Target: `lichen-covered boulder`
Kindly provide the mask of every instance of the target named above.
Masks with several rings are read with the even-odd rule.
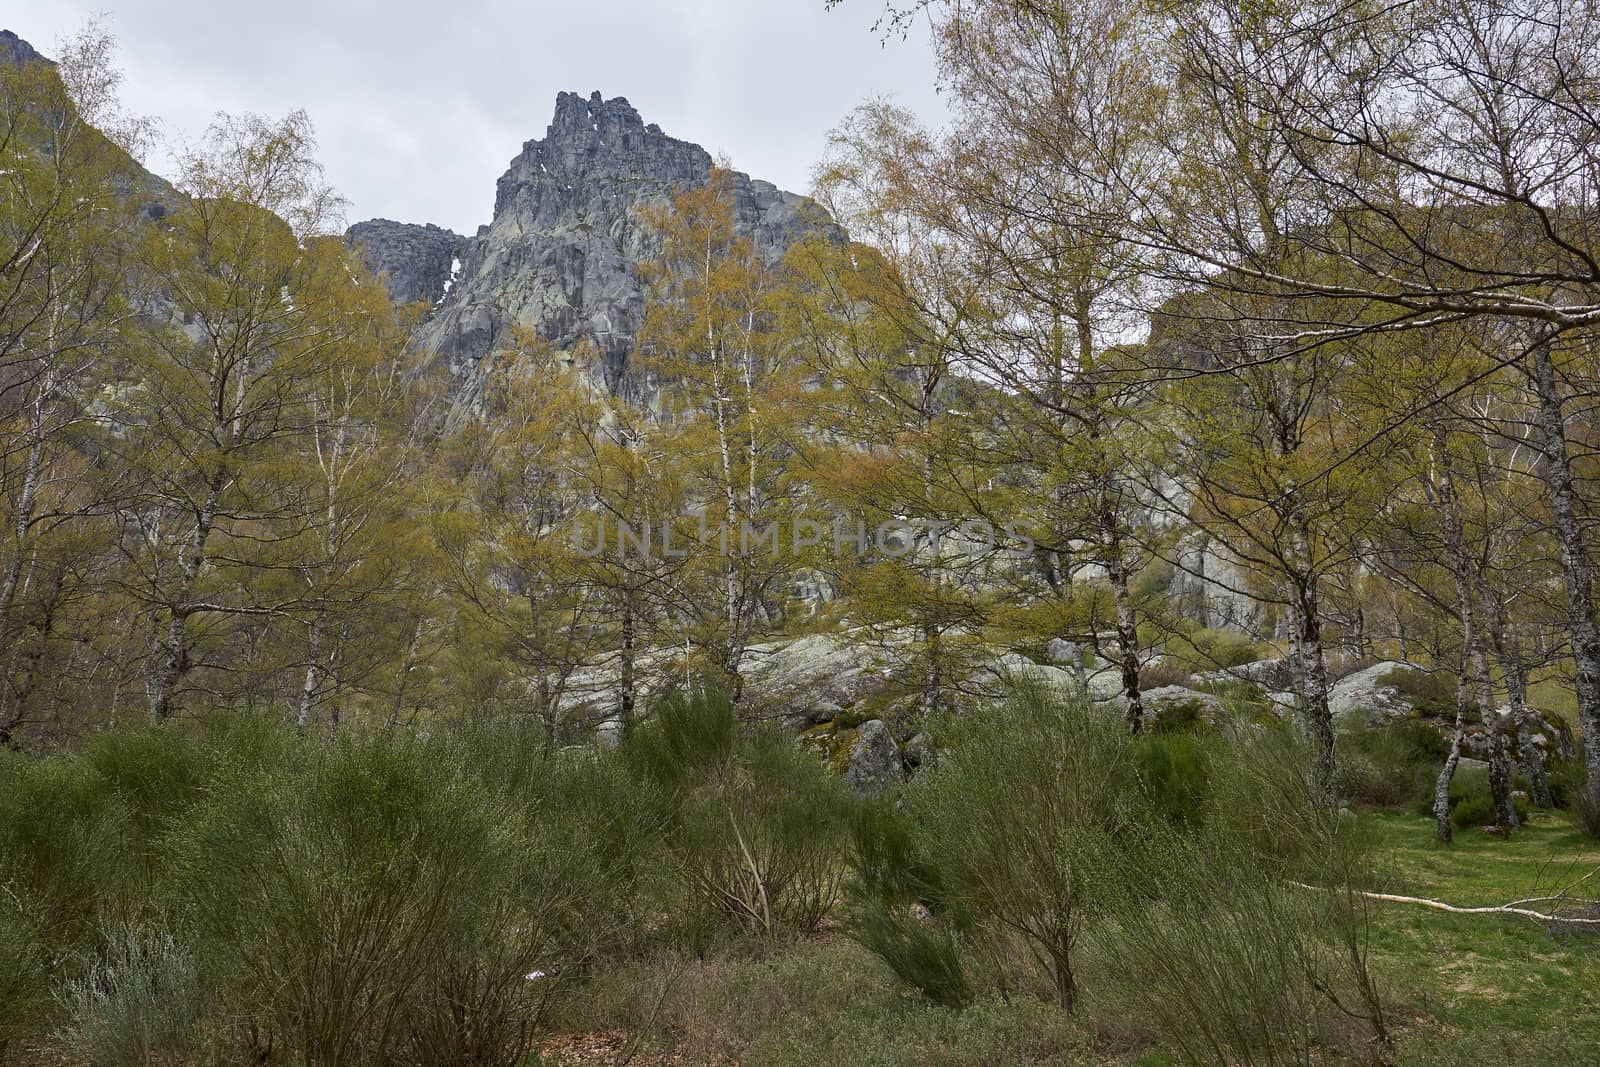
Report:
[[[874,719],[863,723],[858,729],[852,744],[844,779],[853,791],[862,796],[877,796],[892,788],[903,780],[904,772],[900,750],[889,727],[883,721]]]
[[[1351,674],[1331,685],[1329,693],[1329,707],[1335,722],[1342,726],[1378,725],[1407,717],[1413,713],[1414,707],[1397,686],[1382,681],[1386,675],[1408,668],[1408,664],[1392,661],[1384,661]]]
[[[774,642],[752,646],[747,652],[743,668],[746,695],[758,715],[769,715],[796,729],[831,719],[883,684],[887,671],[874,647],[848,634],[815,634],[784,642]]]
[[[907,767],[914,771],[930,768],[936,761],[937,755],[933,738],[927,731],[919,731],[910,738],[902,748],[902,760]]]
[[[1170,685],[1150,689],[1139,694],[1147,722],[1161,722],[1164,717],[1187,716],[1192,712],[1197,718],[1214,725],[1224,716],[1224,706],[1223,701],[1213,695],[1177,685]]]
[[[1205,671],[1194,675],[1195,681],[1205,683],[1249,682],[1269,691],[1290,691],[1295,685],[1293,661],[1287,656],[1254,661],[1229,667]]]
[[[983,698],[996,698],[1004,696],[1016,684],[1037,684],[1052,692],[1063,693],[1078,688],[1078,671],[1058,666],[1037,663],[1015,652],[1003,652],[978,662],[973,668],[967,683],[969,691]]]

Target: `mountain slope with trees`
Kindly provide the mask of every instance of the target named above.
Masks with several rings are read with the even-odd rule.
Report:
[[[1576,1063],[1594,1042],[1591,953],[1600,813],[1600,624],[1595,603],[1600,21],[1591,2],[1048,4],[979,0],[890,8],[888,27],[929,19],[953,118],[941,131],[882,101],[842,118],[807,200],[748,177],[646,123],[626,100],[561,94],[547,136],[525,143],[500,182],[493,220],[472,236],[381,219],[346,227],[307,116],[221,116],[164,181],[139,164],[153,127],[119,110],[110,38],[91,26],[48,59],[0,34],[0,1062],[513,1065],[578,1049],[732,1062],[1456,1063],[1483,1057]]]

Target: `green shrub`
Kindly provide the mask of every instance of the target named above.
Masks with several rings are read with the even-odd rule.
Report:
[[[1587,791],[1581,786],[1574,791],[1568,809],[1569,818],[1575,826],[1590,837],[1600,838],[1600,811],[1591,804]]]
[[[1190,672],[1182,667],[1177,665],[1162,662],[1147,665],[1141,668],[1139,676],[1139,689],[1143,692],[1174,685],[1189,687],[1193,680]]]
[[[1197,698],[1162,701],[1155,709],[1152,732],[1157,735],[1201,734],[1213,730],[1207,719],[1211,709],[1204,700]]]
[[[1413,705],[1418,715],[1429,718],[1439,718],[1454,722],[1458,706],[1457,679],[1452,675],[1403,667],[1391,670],[1377,679],[1379,684],[1395,687]]]
[[[552,989],[557,987],[575,962],[566,952],[572,945],[556,934],[571,910],[587,914],[580,881],[569,871],[541,866],[498,863],[489,867],[490,883],[473,885],[468,895],[474,899],[454,904],[459,913],[443,925],[442,936],[430,937],[425,964],[414,985],[405,991],[397,1045],[382,1062],[417,1067],[451,1064],[517,1065],[528,1051]],[[553,858],[548,850],[534,846],[529,853],[548,859]]]
[[[1120,721],[1095,709],[1082,693],[1060,701],[1036,686],[1023,686],[999,706],[960,725],[936,768],[915,780],[906,792],[907,811],[917,828],[920,854],[939,869],[938,883],[948,895],[947,906],[992,938],[1020,937],[1062,1007],[1074,1008],[1078,993],[1074,948],[1087,921],[1107,905],[1105,872],[1143,818],[1132,743]]]
[[[1346,864],[1358,864],[1369,846],[1353,819],[1343,818],[1325,803],[1308,742],[1298,727],[1286,725],[1275,728],[1259,728],[1244,732],[1230,743],[1225,758],[1216,761],[1211,779],[1212,799],[1207,822],[1219,837],[1232,840],[1259,858],[1259,862],[1287,877],[1306,882],[1320,882],[1331,868],[1341,878]]]
[[[539,781],[537,794],[524,794],[521,800],[527,818],[536,821],[546,847],[560,855],[584,858],[582,908],[572,912],[562,934],[574,959],[615,951],[639,941],[659,920],[667,884],[664,835],[670,824],[670,812],[658,790],[628,774],[626,768],[614,756],[580,751],[552,760]]]
[[[1203,823],[1205,809],[1209,801],[1213,743],[1207,739],[1181,733],[1151,736],[1139,739],[1133,748],[1140,786],[1151,808],[1176,826],[1195,827]]]
[[[853,914],[849,926],[851,938],[883,961],[901,981],[935,1003],[952,1008],[962,1008],[971,1002],[973,993],[965,972],[959,935],[950,925],[923,918],[913,910],[876,901],[864,902]]]
[[[16,887],[0,887],[0,1006],[0,1063],[9,1062],[8,1052],[47,1027],[53,1005],[50,994],[50,985],[54,970],[51,950],[34,915],[35,909],[24,902]]]
[[[120,791],[86,761],[66,756],[35,758],[0,753],[0,1004],[0,1051],[47,1032],[60,1012],[51,990],[76,979],[85,963],[94,959],[103,930],[119,928],[146,906],[147,882],[135,816]]]
[[[286,727],[281,719],[264,714],[216,713],[201,722],[201,740],[211,770],[229,770],[242,773],[251,769],[272,769],[291,765],[302,759],[306,738],[302,734]]]
[[[171,885],[204,980],[240,1027],[269,1037],[292,1058],[327,1065],[402,1059],[421,1042],[416,1030],[438,1023],[437,1011],[452,1011],[463,1041],[484,1028],[485,990],[507,988],[553,947],[541,919],[563,892],[580,893],[582,886],[562,886],[562,859],[533,846],[506,805],[456,769],[443,747],[394,738],[344,739],[330,746],[303,739],[289,744],[285,761],[224,769],[207,787],[204,801],[170,839]],[[505,952],[506,938],[516,938],[517,951]]]
[[[1572,760],[1555,760],[1548,769],[1548,782],[1555,807],[1564,811],[1572,824],[1589,836],[1600,837],[1600,811],[1591,810],[1586,789],[1586,768],[1581,758]]]
[[[1458,767],[1451,780],[1448,797],[1452,823],[1456,828],[1475,828],[1496,823],[1487,767],[1474,764]],[[1419,815],[1433,815],[1434,783],[1430,782],[1427,789],[1417,798],[1412,810]],[[1526,818],[1529,810],[1526,800],[1515,798],[1514,802],[1519,818]]]
[[[966,1005],[973,995],[962,960],[961,930],[965,917],[948,909],[949,894],[940,881],[940,866],[920,854],[913,824],[888,802],[879,800],[860,804],[851,822],[851,908],[847,926],[851,938],[887,964],[897,977],[935,1003],[958,1008]]]
[[[127,805],[113,787],[86,762],[66,757],[35,759],[9,754],[0,757],[0,888],[26,903],[30,921],[63,958],[94,938],[98,930],[118,925],[134,906],[135,858],[130,848],[132,818]]]
[[[68,1022],[57,1034],[55,1045],[73,1059],[99,1067],[145,1067],[152,1064],[197,1062],[203,1041],[201,994],[191,956],[167,934],[134,929],[112,938],[82,976],[68,983],[61,998],[68,1011]]]
[[[1262,659],[1267,651],[1262,645],[1245,635],[1232,630],[1197,628],[1189,632],[1167,635],[1164,644],[1165,661],[1173,667],[1194,673],[1239,666]]]
[[[880,798],[858,804],[850,819],[850,890],[854,898],[876,900],[898,904],[921,903],[938,916],[947,913],[951,895],[942,880],[947,871],[935,859],[925,854],[925,841],[910,818],[891,800]]]
[[[1492,797],[1475,795],[1459,796],[1452,791],[1451,810],[1451,823],[1457,829],[1474,829],[1495,824],[1495,815]],[[1525,815],[1526,811],[1521,811],[1518,816]]]
[[[80,757],[37,759],[0,753],[0,1020],[0,1045],[38,1044],[53,1027],[67,1054],[89,1062],[189,1062],[266,1056],[289,1062],[513,1063],[525,1052],[546,1001],[601,954],[632,949],[672,905],[662,890],[667,806],[659,790],[616,757],[590,749],[548,754],[540,736],[513,725],[478,726],[426,739],[346,736],[330,746],[265,719],[240,716],[204,723],[199,730],[169,726],[95,736]],[[780,776],[753,758],[764,782]]]
[[[1330,972],[1314,894],[1289,887],[1270,874],[1236,838],[1209,835],[1202,839],[1167,834],[1146,847],[1129,874],[1157,897],[1129,891],[1113,936],[1096,945],[1103,968],[1119,978],[1114,994],[1123,1010],[1137,1016],[1153,1037],[1179,1054],[1180,1062],[1228,1067],[1241,1063],[1310,1063],[1321,999],[1317,986]]]
[[[851,801],[840,781],[790,739],[768,728],[741,732],[726,693],[708,683],[690,691],[669,693],[658,705],[653,719],[633,732],[621,746],[622,758],[640,779],[662,793],[668,809],[663,841],[669,861],[685,892],[688,914],[698,925],[717,920],[768,936],[784,930],[814,930],[838,897]]]
[[[666,796],[655,783],[632,772],[618,755],[594,749],[573,749],[549,753],[538,725],[513,721],[465,727],[439,740],[462,769],[511,810],[522,831],[536,838],[544,848],[569,859],[580,856],[587,867],[582,876],[587,886],[583,909],[568,914],[564,937],[576,956],[615,951],[640,938],[663,909],[664,832],[671,816]]]
[[[1366,907],[1357,890],[1372,879],[1366,841],[1353,824],[1322,804],[1309,750],[1294,730],[1251,731],[1215,753],[1211,763],[1212,801],[1201,829],[1154,828],[1124,851],[1113,926],[1093,943],[1100,964],[1118,983],[1111,995],[1189,1064],[1316,1063],[1319,1045],[1349,1040],[1347,1019],[1361,1023],[1382,1045],[1388,1042],[1383,1006],[1368,968]]]
[[[1219,681],[1197,682],[1194,687],[1197,691],[1217,697],[1222,703],[1228,718],[1265,722],[1276,720],[1279,716],[1279,708],[1268,698],[1264,689],[1256,683],[1243,679],[1228,679]]]
[[[734,758],[740,737],[737,715],[727,691],[707,681],[691,689],[672,689],[656,702],[651,720],[621,750],[638,776],[669,789],[683,789],[702,773],[723,768]]]
[[[409,998],[403,1041],[394,1061],[424,1067],[445,1063],[514,1064],[526,1052],[550,998],[600,956],[630,952],[657,921],[663,905],[660,883],[662,814],[656,792],[630,775],[613,755],[588,749],[548,752],[538,729],[505,723],[470,727],[437,743],[493,809],[502,813],[513,839],[513,853],[490,866],[488,883],[474,885],[476,900],[450,937],[434,951],[429,967]]]
[[[148,876],[156,859],[154,850],[157,838],[197,801],[214,754],[176,723],[120,731],[104,731],[93,736],[80,760],[95,771],[126,805],[129,814],[130,846],[139,855]]]
[[[1472,829],[1495,824],[1494,807],[1487,768],[1479,766],[1459,768],[1452,777],[1449,794],[1452,824],[1458,829]],[[1521,798],[1514,798],[1513,802],[1519,819],[1527,819],[1529,812],[1527,802]],[[1427,812],[1432,813],[1431,801],[1427,806]]]
[[[1568,760],[1555,758],[1546,766],[1547,778],[1553,803],[1557,809],[1568,810],[1582,793],[1586,777],[1584,765],[1581,760]]]
[[[1435,781],[1448,752],[1448,743],[1433,725],[1414,719],[1406,719],[1376,727],[1345,731],[1338,737],[1340,795],[1354,802],[1391,806],[1431,800]]]

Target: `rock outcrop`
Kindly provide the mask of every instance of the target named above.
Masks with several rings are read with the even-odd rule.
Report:
[[[0,30],[0,64],[21,66],[27,63],[38,61],[48,62],[28,42],[9,30]]]
[[[432,225],[414,225],[383,219],[375,219],[353,225],[346,234],[347,242],[361,251],[370,268],[385,280],[391,299],[399,305],[421,301],[433,306],[441,302],[453,286],[468,239],[451,231]]]
[[[1344,725],[1366,725],[1375,726],[1407,717],[1413,710],[1412,702],[1403,696],[1399,687],[1384,681],[1386,676],[1408,668],[1408,664],[1385,660],[1349,675],[1330,686],[1329,707],[1335,722]]]
[[[861,724],[852,743],[845,773],[845,781],[856,794],[864,796],[876,796],[887,792],[903,780],[904,773],[900,749],[890,729],[884,722],[874,719]]]
[[[1191,533],[1179,541],[1177,563],[1170,580],[1168,592],[1177,611],[1207,627],[1252,633],[1260,629],[1263,606],[1242,592],[1248,580],[1245,570],[1229,556],[1220,544],[1202,533]]]
[[[605,100],[598,94],[560,93],[546,137],[526,142],[498,184],[493,220],[468,239],[443,230],[375,220],[353,226],[348,235],[388,277],[397,297],[426,300],[433,306],[420,327],[415,343],[431,363],[454,376],[457,406],[473,406],[481,396],[488,373],[487,357],[508,341],[512,327],[522,326],[568,353],[587,340],[598,358],[586,368],[610,394],[639,389],[643,383],[629,371],[646,301],[636,268],[657,256],[659,247],[649,216],[678,190],[707,182],[714,160],[701,146],[673,138],[643,119],[624,97]],[[813,201],[734,171],[730,176],[737,230],[770,262],[803,236],[818,229],[843,240],[842,232]]]
[[[1161,719],[1169,711],[1193,709],[1203,718],[1213,723],[1221,719],[1225,711],[1224,701],[1214,695],[1179,685],[1167,685],[1146,690],[1141,693],[1141,702],[1145,710],[1146,720],[1153,722]]]
[[[1194,681],[1203,683],[1222,684],[1239,681],[1252,683],[1270,692],[1292,690],[1295,685],[1294,663],[1288,656],[1254,661],[1229,667],[1206,671],[1194,675]]]
[[[745,670],[752,699],[764,712],[796,727],[827,721],[883,685],[889,674],[889,668],[879,651],[847,634],[812,634],[789,641],[768,642],[752,646],[747,653]]]
[[[1079,670],[1037,663],[1017,653],[1007,651],[981,660],[974,665],[966,682],[966,689],[973,695],[984,700],[1002,697],[1018,684],[1037,686],[1048,692],[1062,694],[1074,691],[1081,683]]]

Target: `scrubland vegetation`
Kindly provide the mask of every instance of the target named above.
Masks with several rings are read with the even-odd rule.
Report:
[[[1458,1063],[1577,1050],[1593,1039],[1594,885],[1600,853],[1556,814],[1536,814],[1512,846],[1481,835],[1439,852],[1426,814],[1323,806],[1308,747],[1291,727],[1129,736],[1114,715],[1024,686],[987,712],[946,723],[939,760],[894,795],[859,801],[822,764],[779,733],[741,728],[727,695],[710,686],[670,696],[617,746],[549,747],[526,723],[500,722],[428,734],[346,732],[332,741],[249,716],[100,733],[75,753],[0,761],[4,1057],[14,1063],[512,1064],[622,1062],[1020,1063],[1093,1059],[1129,1063]],[[1536,896],[1549,920],[1451,913],[1369,897],[1375,891],[1488,906]],[[1384,743],[1372,758],[1421,771],[1436,757]]]

